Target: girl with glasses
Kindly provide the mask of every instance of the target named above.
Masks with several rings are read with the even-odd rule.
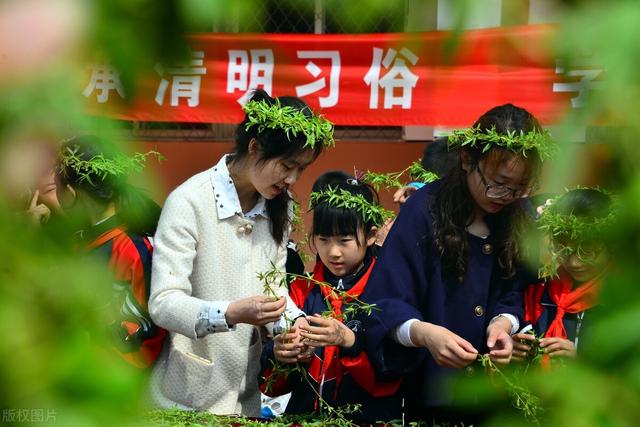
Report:
[[[518,262],[520,258],[517,236],[527,219],[525,204],[522,200],[537,179],[542,159],[550,154],[553,144],[536,119],[527,110],[508,104],[494,108],[482,115],[470,129],[454,132],[449,139],[450,148],[459,151],[458,165],[441,179],[419,190],[406,202],[386,240],[363,298],[366,303],[375,303],[379,309],[363,319],[368,355],[379,375],[404,375],[405,413],[409,420],[432,420],[454,423],[464,421],[462,415],[451,413],[454,397],[451,391],[459,371],[474,372],[472,365],[480,354],[487,354],[496,363],[509,363],[512,351],[511,334],[519,330],[522,308]]]
[[[611,196],[598,189],[580,188],[570,191],[546,203],[539,220],[540,226],[549,236],[549,261],[540,271],[541,281],[531,285],[525,291],[525,319],[529,324],[522,330],[533,329],[537,337],[542,337],[538,342],[545,355],[543,361],[558,357],[575,357],[585,316],[597,304],[597,295],[602,277],[611,260],[603,242],[605,234],[614,220],[613,202]],[[537,338],[530,333],[519,333],[514,335],[514,360],[525,360]]]

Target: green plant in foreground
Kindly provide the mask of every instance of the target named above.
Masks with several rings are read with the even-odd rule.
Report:
[[[245,416],[221,415],[215,415],[210,413],[178,410],[153,410],[147,415],[151,425],[161,427],[177,427],[196,426],[219,427],[237,426],[252,427],[289,427],[293,426],[308,427],[322,427],[326,426],[347,427],[354,427],[358,426],[346,417],[358,411],[358,405],[347,405],[339,408],[328,408],[326,412],[295,415],[286,414],[271,420],[250,418]],[[394,427],[402,425],[400,422],[392,421],[383,425]]]
[[[518,379],[510,376],[501,371],[493,362],[488,355],[478,355],[478,361],[486,371],[497,376],[503,381],[504,385],[514,407],[524,415],[526,419],[538,425],[540,424],[538,418],[539,413],[543,411],[542,403],[540,398],[532,393],[529,389],[519,383]]]

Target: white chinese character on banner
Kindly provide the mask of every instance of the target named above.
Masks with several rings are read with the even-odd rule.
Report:
[[[319,101],[320,107],[326,108],[335,106],[338,102],[339,94],[339,79],[341,63],[339,51],[297,51],[297,57],[303,59],[329,59],[331,63],[331,69],[329,75],[329,94],[324,97],[318,97]],[[303,97],[326,88],[326,80],[324,76],[312,82],[304,85],[296,86],[296,93],[298,97]],[[312,60],[307,62],[306,69],[315,79],[323,72]]]
[[[155,102],[159,105],[163,106],[166,90],[171,83],[170,102],[170,106],[178,106],[180,98],[187,98],[187,103],[189,107],[195,107],[199,105],[199,99],[201,80],[201,76],[206,74],[206,69],[204,66],[204,52],[200,51],[195,51],[191,53],[192,58],[185,64],[176,64],[177,67],[164,69],[160,63],[156,65],[155,70],[162,78],[158,87],[155,98]],[[165,72],[171,76],[171,82],[164,77]]]
[[[111,90],[115,90],[121,98],[124,98],[124,91],[121,84],[119,73],[112,67],[106,64],[96,64],[91,67],[92,71],[90,81],[82,93],[86,98],[92,95],[94,91],[99,91],[97,98],[97,103],[104,103],[108,101],[110,92]]]
[[[553,92],[578,92],[578,94],[571,99],[572,108],[579,108],[584,105],[585,99],[589,90],[599,89],[602,87],[602,83],[594,80],[604,71],[601,69],[589,68],[587,63],[575,64],[584,68],[566,71],[559,61],[556,61],[556,74],[562,74],[568,77],[581,77],[580,81],[557,83],[553,83]]]
[[[272,90],[272,79],[274,64],[274,59],[273,50],[269,49],[252,49],[250,50],[228,50],[228,56],[229,60],[227,74],[227,93],[233,93],[237,90],[244,91],[243,95],[236,100],[240,105],[244,105],[249,99],[251,90],[261,88],[270,94]]]
[[[399,53],[393,49],[389,49],[383,59],[383,49],[377,48],[373,48],[373,55],[372,64],[364,79],[365,83],[370,86],[370,102],[369,107],[372,109],[378,109],[378,97],[380,88],[384,89],[384,109],[390,109],[394,106],[399,106],[404,109],[411,109],[412,97],[412,90],[417,85],[418,77],[409,70],[405,58],[410,64],[415,65],[419,58],[407,48],[402,48]],[[384,76],[380,79],[381,66],[387,70]],[[401,96],[396,96],[394,91],[398,89],[401,91]]]

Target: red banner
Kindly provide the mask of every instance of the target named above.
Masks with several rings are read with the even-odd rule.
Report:
[[[555,28],[545,25],[526,26],[466,31],[456,40],[447,32],[346,35],[268,34],[197,34],[189,37],[192,56],[189,63],[158,65],[140,85],[135,99],[128,104],[122,102],[125,96],[116,71],[99,63],[89,68],[83,92],[92,113],[109,115],[126,120],[188,122],[237,123],[242,119],[241,105],[251,89],[259,87],[274,95],[299,95],[337,125],[416,125],[469,126],[481,113],[494,106],[510,102],[528,109],[544,123],[554,122],[579,94],[579,87],[573,87],[558,70],[549,48]]]

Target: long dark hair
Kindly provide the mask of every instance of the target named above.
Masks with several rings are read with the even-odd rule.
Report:
[[[435,247],[441,256],[444,273],[461,281],[465,278],[469,244],[466,233],[466,229],[473,217],[475,204],[467,184],[467,173],[463,168],[463,156],[460,152],[458,164],[443,178],[441,187],[436,191],[430,209],[434,219]],[[529,220],[523,203],[515,200],[492,217],[492,236],[500,267],[505,278],[511,278],[515,273],[516,264],[520,257],[518,238]],[[540,124],[528,111],[510,104],[506,104],[491,109],[480,117],[473,126],[485,130],[495,129],[499,134],[506,134],[510,131],[542,131]],[[463,148],[472,166],[476,166],[483,158],[487,164],[496,166],[518,154],[498,147],[492,148],[483,153],[483,144],[477,147]],[[539,173],[540,166],[539,155],[532,149],[526,157],[520,156],[533,183]]]
[[[259,163],[263,163],[270,159],[279,158],[287,159],[295,156],[306,150],[313,150],[313,160],[323,151],[323,143],[317,143],[313,149],[305,148],[306,138],[301,132],[296,136],[291,133],[287,134],[283,128],[268,128],[259,132],[257,126],[252,126],[249,130],[245,129],[249,119],[246,115],[244,119],[237,127],[235,137],[235,151],[234,160],[240,161],[247,157],[249,144],[253,138],[257,141],[259,152]],[[281,244],[291,219],[288,207],[291,199],[287,191],[284,191],[272,199],[266,200],[266,208],[270,222],[270,229],[272,236],[277,243]],[[283,96],[276,98],[272,98],[264,90],[256,89],[250,101],[263,101],[273,106],[278,100],[281,106],[289,106],[302,112],[306,117],[313,117],[313,113],[309,106],[300,98],[289,96]]]
[[[334,236],[355,235],[358,246],[364,243],[359,240],[358,230],[362,230],[366,241],[374,225],[371,220],[365,221],[360,213],[355,210],[338,207],[323,201],[313,206],[313,222],[311,236]],[[336,191],[345,190],[354,195],[360,195],[371,204],[379,204],[379,198],[377,193],[370,185],[357,181],[353,176],[341,171],[329,171],[319,177],[314,183],[312,188],[312,192],[320,192],[330,187]]]
[[[109,159],[119,154],[117,150],[113,150],[109,145],[96,136],[86,135],[67,140],[60,147],[60,158],[56,167],[57,182],[63,186],[69,185],[77,190],[81,190],[97,203],[106,207],[109,203],[114,202],[118,217],[132,233],[151,235],[154,234],[161,211],[160,206],[140,190],[131,185],[127,180],[126,176],[106,175],[84,171],[82,175],[75,169],[66,165],[62,158],[71,149],[80,160],[88,161],[99,155]]]

